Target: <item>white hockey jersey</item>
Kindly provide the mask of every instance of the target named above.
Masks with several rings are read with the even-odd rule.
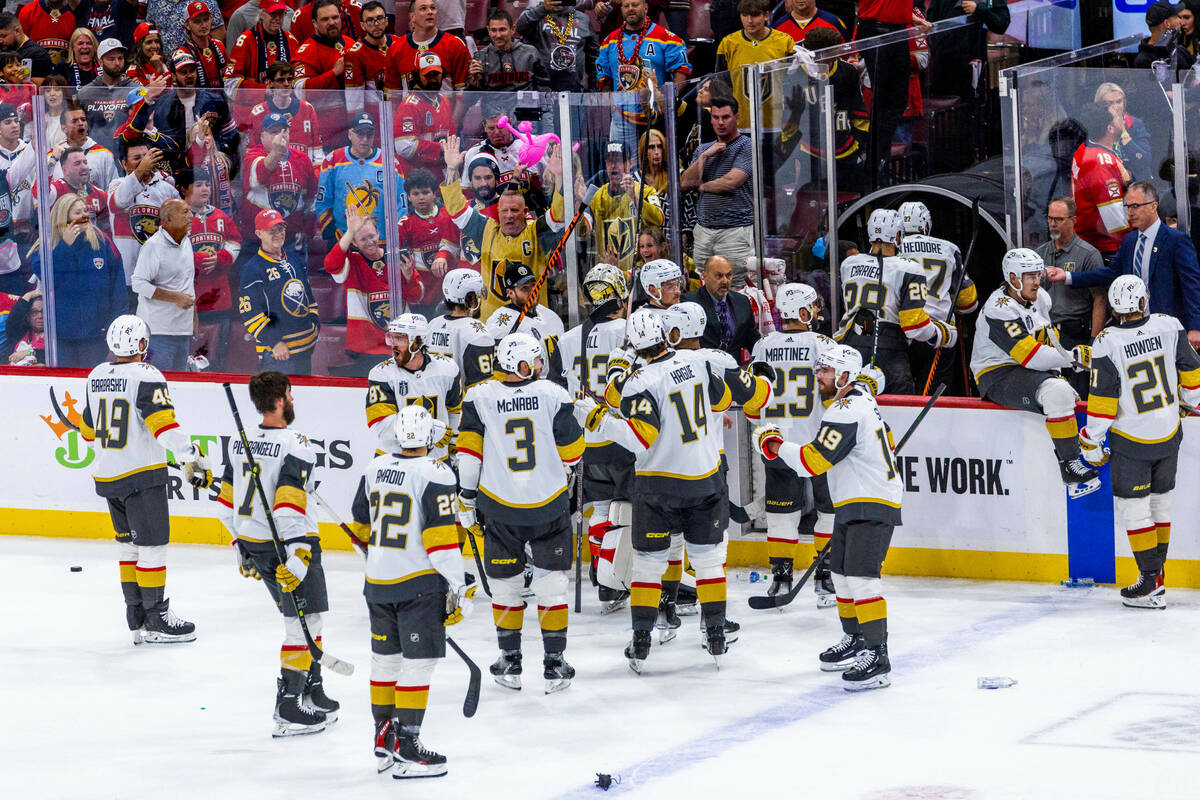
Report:
[[[271,515],[280,538],[285,544],[309,536],[315,536],[318,529],[316,514],[307,506],[308,492],[314,487],[313,474],[316,463],[316,454],[307,437],[294,428],[259,427],[247,431],[251,454],[258,468],[264,494],[271,506]],[[234,538],[249,543],[268,543],[273,541],[265,509],[253,481],[251,465],[239,437],[230,442],[227,462],[223,474],[218,501],[222,507],[220,516],[222,522]]]
[[[976,381],[993,370],[1003,367],[1019,366],[1034,370],[1056,370],[1069,367],[1070,363],[1049,344],[1048,331],[1051,327],[1050,315],[1051,299],[1047,292],[1039,288],[1036,301],[1029,304],[1012,298],[1002,285],[990,295],[977,319],[970,366]]]
[[[459,429],[462,400],[461,380],[458,368],[452,360],[426,357],[419,369],[398,366],[392,357],[373,367],[369,373],[366,400],[366,415],[368,428],[375,430],[377,435],[377,454],[400,452],[400,445],[388,425],[380,423],[397,412],[402,401],[405,405],[422,404],[434,418],[446,424],[448,436],[431,448],[429,455],[440,460],[448,456],[448,446]]]
[[[537,305],[532,313],[523,317],[516,331],[530,334],[542,343],[545,368],[543,375],[548,379],[565,387],[562,358],[559,349],[559,340],[565,330],[561,319],[545,306]],[[520,315],[521,309],[508,304],[496,309],[485,323],[485,327],[496,343],[505,336],[513,332],[512,327]],[[498,364],[492,364],[497,377],[503,377]]]
[[[771,403],[760,413],[764,422],[778,426],[785,440],[796,442],[809,442],[815,434],[824,410],[816,383],[817,360],[821,353],[836,345],[829,337],[811,331],[776,331],[759,340],[753,348],[753,360],[769,364],[776,371]]]
[[[430,333],[427,352],[431,355],[452,360],[459,368],[463,392],[475,385],[492,377],[492,359],[494,348],[494,340],[480,321],[472,317],[455,317],[448,314],[435,317],[429,321]]]
[[[145,362],[125,362],[100,364],[88,374],[81,433],[86,442],[95,443],[95,460],[92,472],[98,494],[103,497],[123,497],[141,489],[166,484],[166,449],[181,453],[190,446],[190,439],[179,426],[164,376],[157,368]]]
[[[462,426],[458,439],[460,485],[465,497],[478,490],[478,507],[483,516],[521,525],[532,525],[555,519],[568,514],[566,467],[579,461],[585,449],[583,433],[573,414],[573,402],[564,388],[547,380],[533,379],[517,382],[487,381],[469,390],[463,403]]]
[[[925,272],[927,297],[925,305],[926,312],[933,320],[954,322],[951,316],[952,294],[961,274],[962,281],[953,304],[961,316],[974,312],[978,304],[976,288],[969,275],[962,274],[965,268],[959,247],[950,241],[922,234],[911,234],[904,237],[899,249],[899,255],[918,263]]]
[[[365,574],[364,594],[368,602],[398,602],[412,599],[420,594],[459,589],[465,581],[455,518],[456,504],[456,478],[450,467],[430,457],[387,454],[372,459],[360,481],[352,506],[354,532],[361,538],[369,533]]]
[[[808,443],[785,442],[779,446],[778,458],[804,478],[827,473],[830,493],[838,523],[867,520],[900,525],[903,487],[894,459],[890,430],[880,415],[875,401],[869,391],[855,387],[840,399],[833,401],[826,409],[816,436]]]
[[[1092,382],[1088,402],[1087,433],[1098,442],[1108,431],[1110,447],[1115,451],[1150,461],[1168,455],[1179,445],[1176,438],[1180,423],[1179,404],[1180,399],[1194,407],[1200,402],[1200,358],[1188,343],[1185,330],[1176,318],[1163,314],[1152,314],[1135,322],[1110,325],[1097,336],[1092,346]]]
[[[906,258],[892,256],[882,257],[883,276],[880,280],[880,261],[874,254],[859,254],[848,258],[840,265],[844,307],[843,317],[833,338],[841,342],[857,325],[861,325],[861,317],[875,318],[899,326],[908,340],[930,341],[935,347],[948,338],[944,324],[932,321],[925,309],[926,295],[925,273],[919,264]]]

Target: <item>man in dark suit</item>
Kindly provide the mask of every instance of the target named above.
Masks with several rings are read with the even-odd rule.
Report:
[[[1135,182],[1125,191],[1124,204],[1132,231],[1125,236],[1116,254],[1107,266],[1086,272],[1068,273],[1054,267],[1048,268],[1047,277],[1052,281],[1064,281],[1071,286],[1085,288],[1106,286],[1121,274],[1135,274],[1142,278],[1150,291],[1150,313],[1162,313],[1177,317],[1188,331],[1188,340],[1193,348],[1200,348],[1200,269],[1195,248],[1188,235],[1162,223],[1158,213],[1158,192],[1149,182]]]
[[[749,300],[742,294],[730,291],[733,271],[729,260],[719,255],[712,255],[705,264],[702,276],[704,283],[702,287],[684,295],[683,300],[699,303],[704,309],[708,318],[706,327],[701,339],[701,347],[720,349],[730,354],[741,364],[749,360],[749,352],[760,337]]]

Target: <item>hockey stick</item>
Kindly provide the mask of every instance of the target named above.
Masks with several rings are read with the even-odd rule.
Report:
[[[447,643],[464,661],[470,673],[469,684],[463,707],[464,717],[472,717],[477,709],[480,695],[481,673],[478,666],[458,645],[448,634],[446,638]],[[349,536],[365,559],[367,555],[366,545],[362,545],[330,505],[314,491],[312,495],[326,510],[343,531]]]
[[[797,582],[786,594],[755,596],[748,598],[749,607],[756,610],[784,607],[792,602],[806,583],[824,561],[828,559],[832,539],[817,555],[810,566]],[[932,407],[947,389],[944,383],[939,385],[907,430],[893,450],[893,454],[898,454]]]
[[[561,239],[546,259],[546,266],[535,282],[529,298],[523,307],[517,319],[511,329],[510,333],[517,332],[522,321],[538,304],[538,294],[548,275],[555,260],[560,256],[573,232],[587,210],[598,189],[593,185],[588,185],[583,200],[568,224]]]
[[[950,294],[950,308],[945,322],[950,323],[955,315],[957,298],[963,281],[967,274],[968,268],[978,237],[980,229],[979,220],[979,198],[977,195],[973,200],[971,208],[972,218],[972,234],[962,264],[962,269],[956,279]],[[943,348],[936,348],[934,358],[922,392],[922,396],[928,396],[940,359]],[[959,339],[961,343],[961,333]]]
[[[266,495],[261,482],[260,469],[253,456],[230,383],[226,382],[223,386],[250,469],[251,478],[264,511],[278,560],[283,565],[286,561],[286,552],[278,533]],[[348,676],[353,674],[354,670],[353,664],[341,660],[323,651],[317,644],[311,634],[303,612],[294,593],[281,591],[281,594],[289,598],[302,630],[309,651],[313,659],[334,672]]]
[[[479,546],[472,528],[459,525],[465,530],[470,541],[474,558],[480,573],[480,579],[483,589],[490,599],[492,596],[480,554]]]
[[[575,570],[575,592],[574,613],[581,613],[582,607],[582,567],[583,541],[586,535],[583,522],[583,507],[582,474],[583,466],[582,461],[579,466],[579,470],[574,477],[575,483],[577,511],[580,517],[580,525],[576,535]]]

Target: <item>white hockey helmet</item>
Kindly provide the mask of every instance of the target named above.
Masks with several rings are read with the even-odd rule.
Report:
[[[684,340],[698,338],[702,336],[707,324],[707,316],[705,310],[697,303],[688,301],[673,305],[660,315],[660,320],[666,336],[667,343],[674,347]],[[674,338],[670,335],[675,328],[680,331],[678,338]]]
[[[519,332],[509,334],[503,337],[496,346],[496,359],[503,372],[529,377],[520,372],[520,363],[525,362],[533,375],[540,373],[540,369],[536,366],[535,362],[542,357],[543,350],[539,341],[528,333]]]
[[[916,201],[901,203],[899,210],[903,232],[909,234],[928,234],[932,226],[932,220],[930,212],[923,202]]]
[[[595,265],[584,277],[583,286],[584,292],[593,305],[600,305],[611,300],[624,301],[628,295],[628,287],[625,275],[618,267],[612,264],[602,262]]]
[[[148,346],[150,333],[149,328],[145,321],[133,314],[126,314],[117,317],[111,322],[106,335],[106,339],[110,352],[119,357],[135,356],[144,353]]]
[[[896,211],[884,208],[873,210],[868,220],[868,241],[873,242],[881,242],[895,244],[898,240],[902,230],[900,216]]]
[[[402,407],[394,416],[393,433],[402,449],[411,449],[431,446],[434,440],[433,432],[435,419],[423,405],[416,403]]]
[[[841,382],[841,376],[845,373],[849,373],[848,383],[854,381],[862,369],[863,363],[861,354],[851,347],[838,344],[820,353],[817,360],[818,368],[827,367],[834,370],[836,377],[835,383],[840,387],[847,385]]]
[[[775,307],[782,319],[789,320],[800,320],[800,311],[805,308],[810,311],[810,322],[815,320],[821,306],[821,297],[814,288],[806,284],[800,283],[786,283],[776,291]]]
[[[1108,301],[1114,312],[1118,314],[1132,314],[1144,311],[1143,303],[1148,301],[1148,296],[1145,284],[1140,277],[1132,274],[1125,274],[1118,277],[1113,281],[1108,290]]]
[[[1007,281],[1008,274],[1016,274],[1018,278],[1026,274],[1036,273],[1041,274],[1045,268],[1044,259],[1033,250],[1028,248],[1014,248],[1005,253],[1002,263],[1002,271]]]
[[[628,337],[630,346],[637,350],[643,350],[666,341],[664,327],[659,315],[648,309],[642,308],[632,314],[628,323]]]
[[[446,273],[442,286],[443,295],[446,301],[473,309],[479,306],[483,293],[483,282],[480,273],[468,268],[456,268]],[[473,293],[476,301],[472,304],[467,301]]]
[[[644,290],[650,295],[650,288],[661,289],[662,285],[672,280],[682,280],[682,272],[679,266],[669,259],[661,258],[649,261],[641,268],[640,281]]]
[[[392,346],[396,343],[392,339],[401,335],[408,335],[408,345],[410,352],[415,352],[419,349],[416,343],[419,338],[422,344],[428,341],[430,332],[427,319],[422,314],[412,313],[404,313],[395,318],[388,323],[386,334],[387,345]]]

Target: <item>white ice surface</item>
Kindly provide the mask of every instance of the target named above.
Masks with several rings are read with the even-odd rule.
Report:
[[[323,734],[280,740],[269,737],[282,625],[261,584],[238,577],[231,554],[220,548],[171,545],[167,585],[174,611],[197,624],[197,643],[134,648],[128,641],[112,543],[2,537],[0,598],[6,636],[0,651],[0,758],[4,798],[415,798],[786,797],[846,800],[1108,797],[1200,798],[1200,694],[1195,687],[1200,654],[1200,595],[1172,588],[1167,612],[1124,609],[1113,588],[1067,589],[1050,585],[887,578],[893,686],[857,695],[842,691],[840,675],[819,672],[815,654],[840,636],[835,610],[816,611],[808,591],[784,612],[752,612],[743,599],[764,589],[730,574],[730,615],[744,626],[719,672],[699,647],[698,617],[686,617],[678,640],[653,650],[642,677],[631,674],[620,651],[628,638],[628,612],[600,618],[593,592],[586,591],[584,614],[571,616],[567,657],[580,673],[571,689],[549,697],[542,694],[536,613],[525,614],[525,689],[518,694],[494,685],[486,669],[497,653],[487,601],[451,633],[484,670],[483,697],[475,719],[461,717],[467,670],[451,652],[434,677],[422,739],[449,758],[450,774],[440,779],[401,782],[375,774],[368,694],[369,640],[359,558],[346,552],[325,555],[332,608],[323,633],[328,650],[358,667],[351,679],[327,673],[326,690],[343,704],[339,721]],[[1019,685],[994,692],[975,688],[980,675],[1013,676]],[[592,785],[597,771],[620,777],[607,795]]]

